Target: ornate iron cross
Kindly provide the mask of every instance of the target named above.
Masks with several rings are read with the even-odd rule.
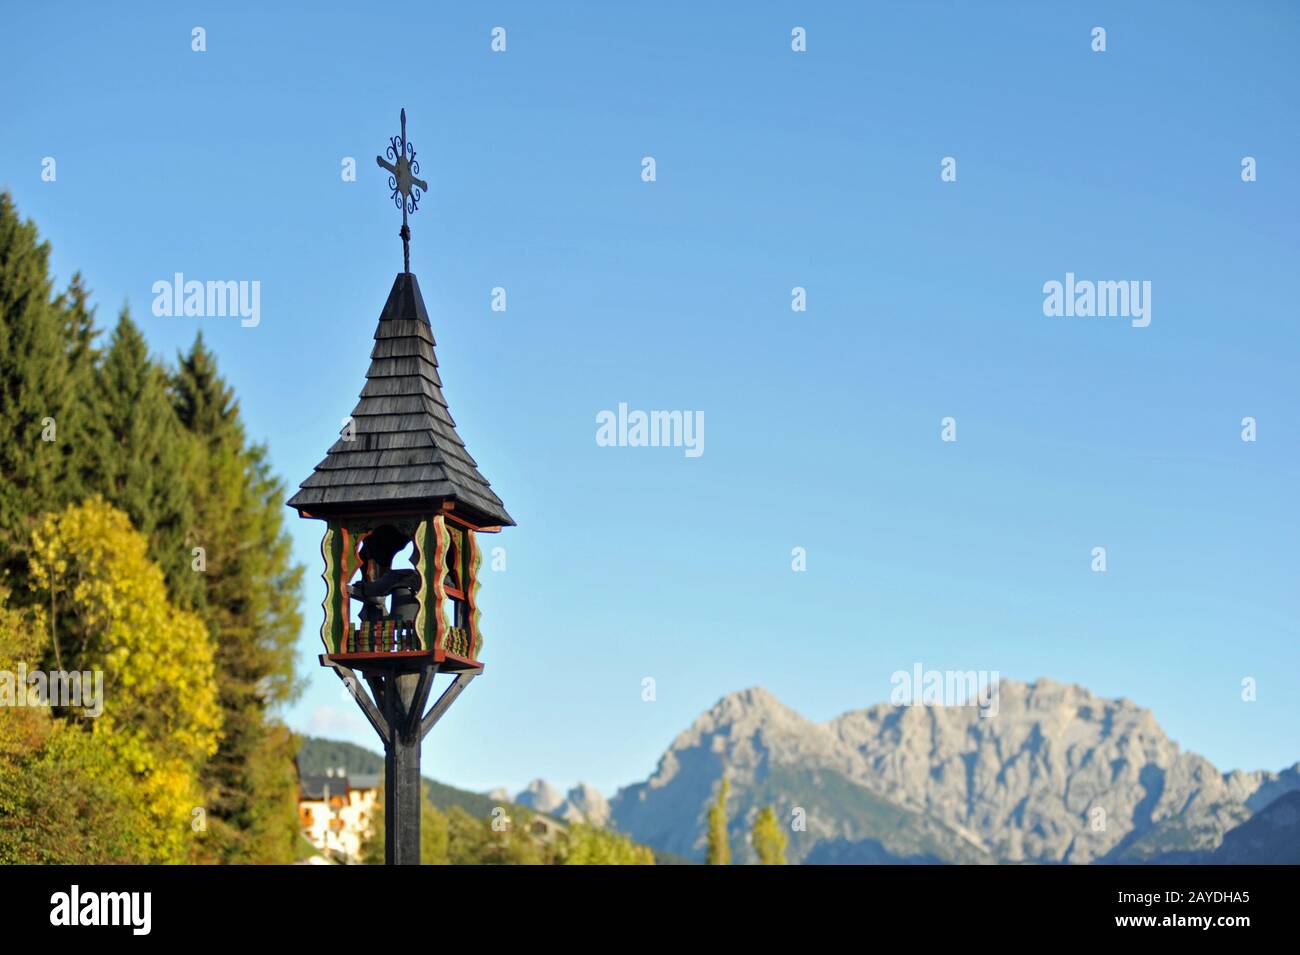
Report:
[[[404,271],[409,273],[409,246],[410,232],[407,220],[408,214],[416,212],[422,193],[429,191],[427,182],[418,178],[419,166],[414,147],[406,140],[406,117],[404,108],[400,112],[401,122],[400,136],[390,137],[390,144],[386,151],[389,161],[380,156],[376,157],[377,165],[390,173],[388,182],[392,199],[402,211],[402,227],[399,234],[403,241]]]

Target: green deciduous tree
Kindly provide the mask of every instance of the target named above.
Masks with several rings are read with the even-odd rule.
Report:
[[[583,823],[575,823],[563,828],[551,824],[533,831],[539,817],[519,807],[488,816],[477,816],[458,806],[451,806],[444,815],[429,803],[426,792],[421,823],[421,864],[486,865],[654,865],[654,851],[619,834]],[[362,845],[363,862],[380,865],[384,860],[384,819],[381,790],[380,803]]]
[[[448,852],[449,862],[454,865],[465,865],[480,864],[487,853],[488,832],[485,820],[478,818],[459,806],[451,806],[447,813],[448,835]]]
[[[6,705],[0,706],[0,864],[63,864],[148,863],[152,824],[138,782],[116,758],[103,735],[97,737],[83,727],[54,717],[49,707],[14,706],[8,694],[27,691],[13,679],[22,665],[35,670],[46,652],[46,618],[40,607],[16,608],[10,605],[9,594],[0,588],[0,675],[0,683],[14,680],[14,685],[0,687]]]
[[[114,793],[126,786],[129,798],[108,800],[110,810],[137,805],[146,823],[135,817],[139,838],[122,850],[128,861],[179,862],[195,858],[198,840],[190,825],[194,809],[204,807],[197,770],[215,752],[220,722],[211,645],[201,619],[171,603],[160,568],[148,556],[146,539],[132,528],[126,516],[97,497],[46,516],[34,530],[28,551],[32,589],[53,594],[51,613],[62,631],[79,635],[65,647],[65,669],[101,673],[104,690],[99,714],[72,714],[53,723],[47,744],[31,757],[28,768],[38,777],[43,766],[53,767],[54,774],[44,774],[46,784],[33,790],[24,816],[29,820],[55,795],[76,808],[106,787]],[[92,776],[80,790],[56,778],[64,764],[82,767]],[[46,620],[33,608],[29,619],[43,630]],[[17,647],[30,657],[33,646]],[[118,840],[118,834],[105,833],[106,840]]]
[[[635,843],[623,836],[584,823],[576,823],[571,826],[559,852],[559,860],[565,865],[654,865],[654,855],[650,848]]]

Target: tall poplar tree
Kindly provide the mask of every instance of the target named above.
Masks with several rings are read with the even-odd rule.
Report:
[[[727,830],[727,814],[726,805],[729,792],[729,781],[724,777],[716,801],[709,811],[706,856],[706,863],[712,865],[730,865],[732,860]]]
[[[770,805],[760,811],[755,820],[751,836],[751,843],[762,865],[786,865],[785,855],[787,842],[785,834],[781,828],[774,810]]]

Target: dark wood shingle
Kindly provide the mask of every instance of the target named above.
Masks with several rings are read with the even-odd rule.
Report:
[[[461,441],[441,389],[432,331],[415,275],[406,272],[398,275],[379,319],[364,388],[353,411],[351,440],[338,439],[287,505],[317,515],[364,512],[369,504],[386,509],[410,506],[412,510],[437,510],[443,501],[456,501],[457,512],[483,526],[506,526],[514,523]]]

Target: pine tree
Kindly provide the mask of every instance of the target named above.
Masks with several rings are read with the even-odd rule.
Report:
[[[149,539],[151,554],[163,569],[171,596],[181,607],[194,608],[202,602],[202,584],[192,567],[190,536],[194,517],[188,481],[190,444],[174,414],[163,370],[149,357],[145,339],[124,308],[96,377],[97,416],[94,440],[100,459],[90,475],[90,485],[101,491],[110,503],[127,513],[134,527]]]
[[[270,709],[294,697],[293,648],[302,622],[297,600],[303,569],[290,562],[290,543],[284,528],[283,485],[271,475],[262,448],[248,444],[233,391],[219,376],[215,358],[199,336],[188,353],[180,356],[171,387],[176,416],[191,441],[188,475],[193,511],[189,543],[202,549],[203,572],[194,575],[205,589],[200,609],[215,639],[223,724],[220,750],[204,771],[204,783],[210,794],[210,822],[216,859],[225,862],[287,862],[293,858],[298,837],[296,809],[297,778],[291,767],[295,747],[289,730],[269,718]]]
[[[71,390],[65,325],[59,309],[51,299],[52,282],[48,274],[49,244],[40,242],[34,223],[21,221],[8,193],[0,192],[0,472],[5,476],[0,485],[0,568],[19,599],[25,597],[23,551],[36,515],[59,507],[69,499],[65,482],[70,410],[82,397]]]
[[[95,309],[89,304],[90,291],[86,288],[80,272],[75,272],[68,288],[54,304],[61,314],[70,365],[76,368],[86,370],[93,368],[96,351],[96,339],[99,333],[94,324]]]
[[[60,481],[60,503],[69,503],[81,500],[99,490],[92,484],[97,465],[93,443],[94,422],[100,411],[96,404],[95,371],[99,356],[96,340],[99,333],[94,324],[95,310],[89,305],[89,293],[79,272],[74,274],[68,288],[54,304],[62,323],[67,365],[63,389],[65,394],[75,399],[65,405],[58,428],[59,444],[64,459]]]
[[[755,820],[751,836],[751,843],[762,865],[781,865],[786,864],[785,856],[787,840],[773,808],[769,806],[761,810]]]
[[[708,837],[706,853],[706,863],[712,865],[730,865],[732,860],[727,830],[727,817],[726,804],[729,791],[729,781],[723,778],[716,802],[709,810],[708,819]]]

